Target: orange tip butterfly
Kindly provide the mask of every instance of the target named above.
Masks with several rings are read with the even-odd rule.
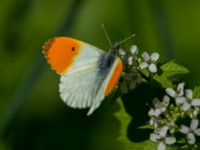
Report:
[[[68,106],[75,108],[89,108],[87,115],[92,114],[94,110],[98,108],[104,98],[113,90],[119,79],[123,69],[123,64],[120,58],[116,56],[116,48],[123,42],[128,39],[124,40],[112,47],[109,52],[104,52],[104,51],[87,43],[72,38],[66,37],[56,37],[49,40],[44,44],[43,48],[43,52],[45,57],[53,70],[55,70],[61,77],[60,79],[59,90],[61,98]]]

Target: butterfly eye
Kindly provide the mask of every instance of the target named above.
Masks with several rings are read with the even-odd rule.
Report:
[[[74,51],[75,49],[75,47],[71,47],[73,48],[70,50]]]

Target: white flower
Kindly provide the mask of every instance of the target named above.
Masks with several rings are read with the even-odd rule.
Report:
[[[199,122],[197,119],[192,119],[191,122],[190,127],[184,126],[186,125],[181,125],[181,127],[179,131],[184,134],[186,134],[187,139],[189,144],[195,144],[196,141],[195,136],[195,135],[200,136],[200,128],[198,128]]]
[[[182,96],[175,98],[177,104],[181,105],[181,107],[183,110],[184,111],[188,111],[192,106],[195,107],[199,107],[200,105],[200,99],[198,98],[194,98],[193,100],[193,94],[192,90],[188,89],[186,90],[185,91],[185,96],[186,97]]]
[[[166,148],[166,146],[164,142],[160,142],[158,146],[157,150],[165,150]]]
[[[184,94],[184,85],[186,84],[182,83],[179,83],[175,89],[171,88],[168,88],[166,89],[166,93],[170,96],[174,98],[181,96],[185,95]]]
[[[181,106],[181,107],[183,111],[188,111],[192,106],[195,107],[199,107],[200,105],[200,99],[198,98],[193,98],[193,94],[192,90],[188,89],[187,88],[184,93],[184,86],[186,84],[182,83],[179,83],[175,89],[169,88],[166,89],[166,93],[170,96],[174,98],[175,98],[176,104]],[[194,112],[194,114],[196,113],[198,112]]]
[[[141,83],[144,79],[142,78],[141,77],[137,72],[136,68],[133,66],[130,68],[129,69],[130,72],[129,73],[125,73],[123,76],[122,80],[123,80],[120,86],[121,88],[121,92],[125,94],[128,93],[129,90],[133,90],[137,85]]]
[[[153,73],[156,73],[157,72],[157,68],[155,62],[156,64],[156,62],[159,58],[159,54],[155,52],[150,55],[146,52],[143,52],[142,55],[143,63],[142,61],[139,65],[141,69],[149,68],[148,69],[149,71]]]
[[[176,138],[173,136],[169,136],[168,137],[167,132],[169,128],[166,126],[163,127],[158,131],[153,132],[155,133],[150,134],[150,140],[151,140],[155,142],[159,142],[159,144],[157,150],[164,150],[166,149],[166,145],[171,145],[175,143],[176,142]]]
[[[154,108],[151,108],[148,113],[150,117],[153,116],[154,117],[158,117],[159,116],[166,111],[167,107],[169,104],[169,100],[170,100],[168,96],[164,96],[163,99],[163,100],[161,103],[160,100],[158,98],[154,98],[153,101]]]
[[[160,123],[160,119],[159,116],[166,111],[167,107],[169,104],[170,98],[168,96],[164,96],[163,99],[164,100],[160,102],[158,98],[155,98],[153,101],[154,108],[151,108],[148,113],[148,114],[150,117],[150,119],[149,124],[153,126],[155,128],[157,128]]]
[[[127,64],[130,66],[131,65],[132,65],[135,58],[138,52],[138,49],[136,45],[132,45],[130,48],[129,52],[128,52],[123,49],[119,49],[119,56],[120,54],[123,61],[124,65]]]

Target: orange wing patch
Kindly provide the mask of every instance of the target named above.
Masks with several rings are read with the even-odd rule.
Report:
[[[105,97],[107,95],[111,92],[112,92],[113,89],[118,82],[123,68],[123,64],[121,60],[119,59],[118,63],[114,71],[113,72],[113,73],[108,84],[106,89],[104,93]]]
[[[51,66],[51,68],[57,72],[58,74],[62,74],[66,72],[70,67],[73,63],[76,57],[79,53],[80,49],[80,41],[71,38],[63,37],[58,37],[49,40],[44,44],[43,48],[43,52],[48,62]]]

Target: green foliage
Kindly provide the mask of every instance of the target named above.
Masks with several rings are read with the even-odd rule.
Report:
[[[193,97],[196,98],[200,98],[200,86],[196,87],[195,87],[193,91]]]
[[[160,66],[160,70],[159,70],[158,74],[156,74],[153,78],[159,82],[164,88],[171,87],[172,87],[173,79],[176,75],[180,75],[184,74],[189,73],[189,70],[183,66],[182,66],[178,64],[173,61],[168,61],[170,62],[164,63],[164,64]]]

